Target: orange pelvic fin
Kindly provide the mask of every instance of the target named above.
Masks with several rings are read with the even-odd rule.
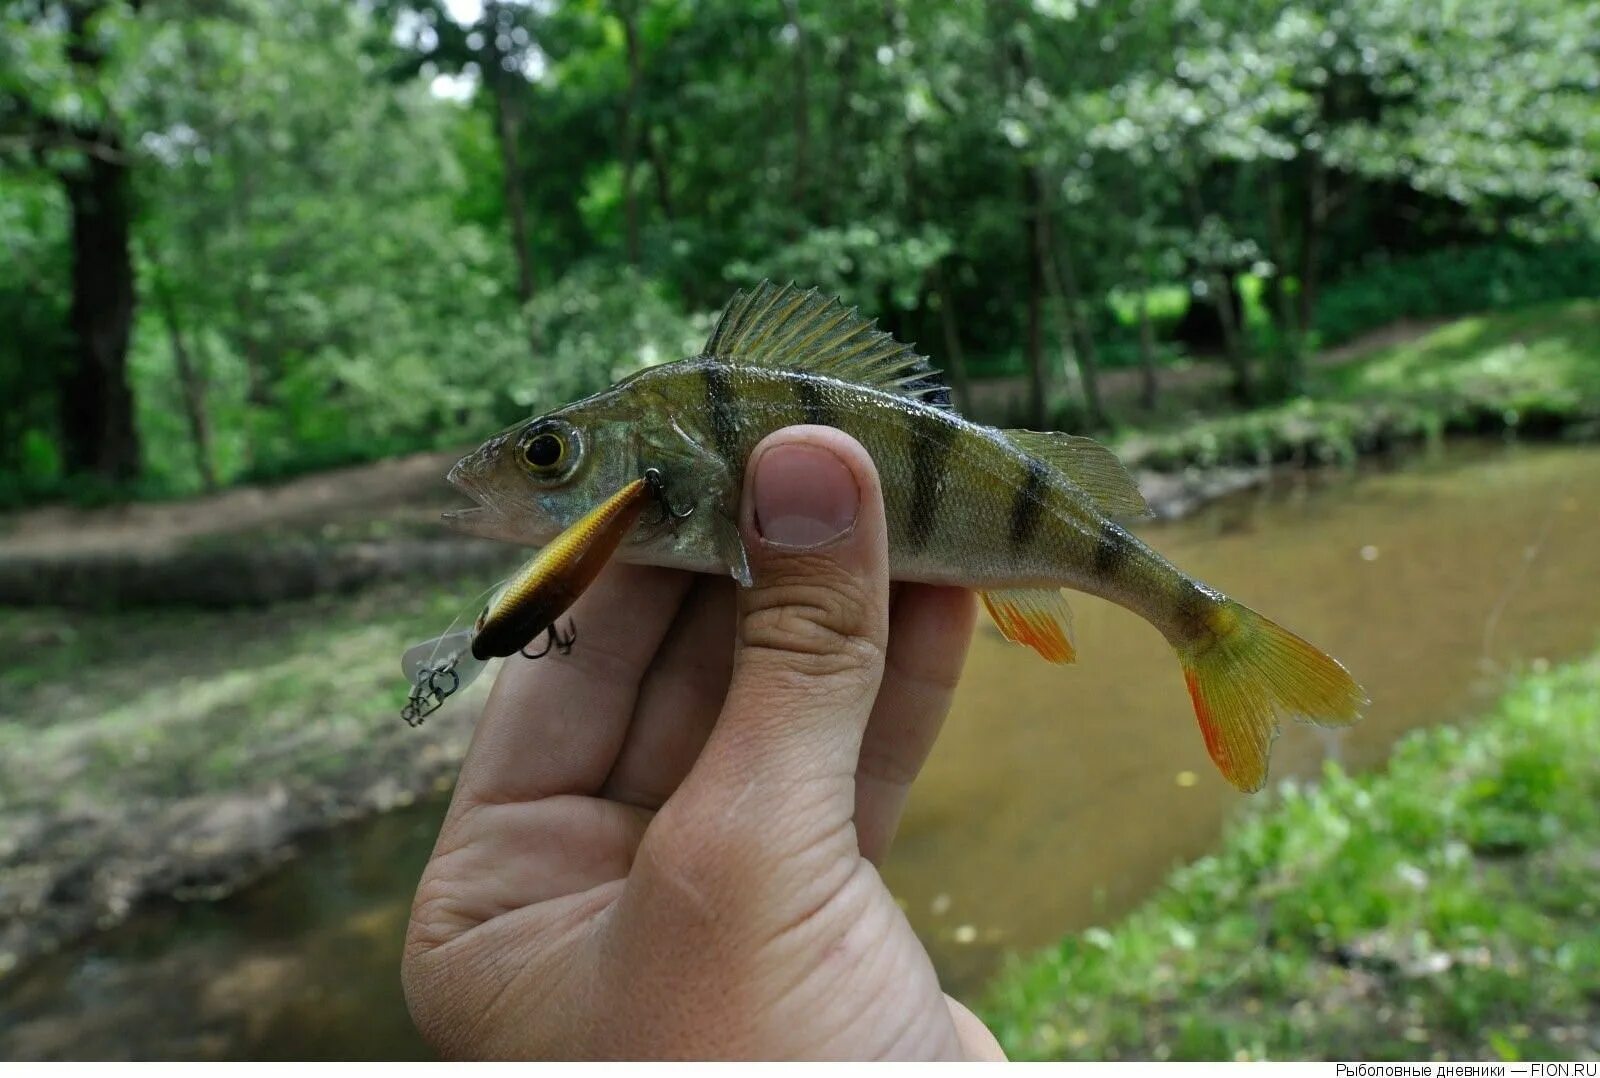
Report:
[[[1008,640],[1030,647],[1047,660],[1057,663],[1075,662],[1075,651],[1071,636],[1071,611],[1059,589],[1038,589],[1017,589],[980,592],[984,605],[1002,634]]]
[[[1278,732],[1282,715],[1326,726],[1345,726],[1357,720],[1368,698],[1341,664],[1301,638],[1237,602],[1223,599],[1208,617],[1212,635],[1198,644],[1176,648],[1209,755],[1227,780],[1242,791],[1253,792],[1265,785],[1270,747]]]

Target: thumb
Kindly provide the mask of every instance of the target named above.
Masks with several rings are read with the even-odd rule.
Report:
[[[804,425],[779,431],[757,445],[746,470],[740,522],[754,583],[740,592],[733,673],[723,711],[691,778],[723,791],[748,791],[736,815],[772,835],[763,823],[801,818],[836,832],[850,821],[854,804],[854,779],[863,733],[881,681],[887,632],[889,596],[886,525],[879,478],[869,454],[853,439],[837,429]]]

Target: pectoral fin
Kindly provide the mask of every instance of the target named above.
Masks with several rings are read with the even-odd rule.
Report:
[[[753,586],[753,578],[742,536],[736,519],[718,508],[715,512],[713,530],[718,557],[727,567],[734,580],[744,587]]]
[[[980,592],[984,605],[1002,634],[1007,640],[1029,646],[1044,658],[1054,663],[1070,663],[1075,661],[1075,651],[1071,637],[1071,612],[1063,595],[1058,589],[1017,589]]]

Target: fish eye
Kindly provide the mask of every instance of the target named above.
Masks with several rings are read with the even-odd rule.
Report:
[[[559,462],[565,451],[565,446],[559,436],[552,434],[541,434],[531,441],[524,452],[530,466],[540,469],[553,467]]]
[[[565,471],[572,462],[573,440],[568,433],[558,428],[545,427],[531,434],[518,448],[523,463],[529,472],[538,477],[547,478],[553,477]]]

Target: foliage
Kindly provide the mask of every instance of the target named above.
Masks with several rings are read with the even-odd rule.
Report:
[[[13,500],[84,488],[85,441],[110,435],[70,423],[93,335],[72,313],[93,300],[90,269],[116,269],[105,252],[74,252],[70,237],[95,208],[82,182],[108,159],[127,171],[126,220],[131,250],[131,347],[93,376],[114,412],[130,387],[145,476],[132,491],[170,493],[470,438],[674,346],[737,285],[768,275],[812,282],[863,306],[954,374],[1032,371],[1033,413],[1064,391],[1093,420],[1099,365],[1149,367],[1176,355],[1225,358],[1242,396],[1306,389],[1308,347],[1387,317],[1575,294],[1599,227],[1593,89],[1600,81],[1600,27],[1594,6],[1544,0],[1228,3],[857,0],[819,7],[786,0],[665,0],[451,3],[438,0],[180,3],[175,0],[27,0],[0,13],[0,314],[10,331],[0,343],[0,456]],[[1444,252],[1493,238],[1480,280]],[[1435,293],[1418,294],[1414,279],[1446,270]]]
[[[1475,726],[1429,728],[1401,741],[1383,774],[1353,777],[1331,764],[1315,786],[1285,784],[1277,801],[1232,828],[1219,851],[1176,873],[1163,892],[1114,929],[1092,928],[1008,969],[995,986],[985,1015],[1012,1055],[1030,1058],[1364,1058],[1566,1058],[1600,1051],[1600,937],[1591,868],[1600,845],[1600,763],[1590,748],[1600,737],[1600,660],[1600,653],[1570,667],[1524,676],[1489,718]]]
[[[1380,256],[1327,289],[1319,305],[1315,327],[1322,343],[1337,344],[1400,319],[1446,317],[1570,298],[1593,297],[1600,292],[1600,246],[1587,244],[1533,246],[1505,244],[1442,248],[1419,255],[1392,258]]]
[[[594,392],[643,367],[679,359],[694,353],[706,340],[712,320],[710,311],[687,317],[664,295],[661,286],[629,268],[616,269],[596,263],[575,267],[533,301],[528,312],[535,339],[540,341],[541,364],[520,363],[521,373],[509,384],[516,415],[547,411]]]
[[[1347,462],[1362,453],[1401,443],[1425,440],[1448,432],[1479,433],[1498,431],[1545,434],[1600,425],[1600,301],[1578,301],[1459,320],[1409,343],[1387,348],[1353,363],[1316,375],[1312,395],[1233,416],[1185,421],[1173,429],[1129,435],[1118,444],[1119,455],[1131,465],[1167,470],[1193,465]]]

